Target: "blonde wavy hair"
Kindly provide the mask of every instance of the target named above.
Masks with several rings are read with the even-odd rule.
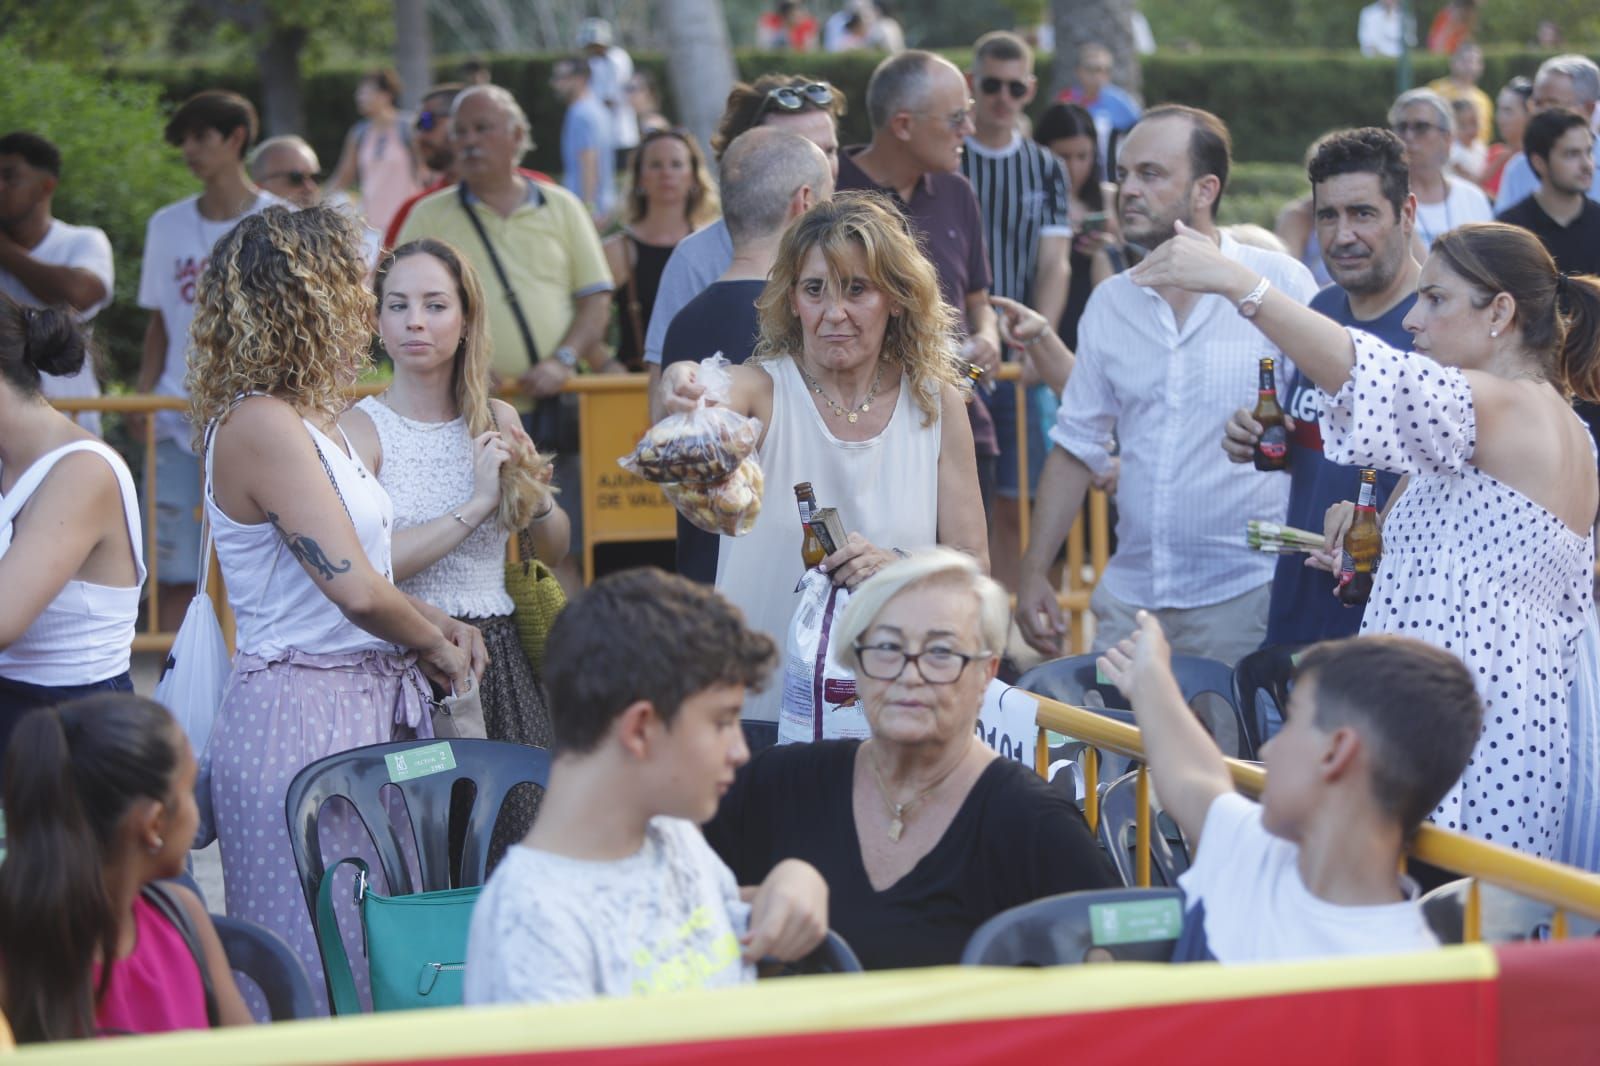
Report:
[[[397,263],[413,256],[428,255],[439,261],[455,280],[462,317],[462,338],[455,355],[452,376],[454,398],[472,439],[498,426],[488,398],[492,349],[483,291],[475,269],[454,247],[443,241],[425,238],[403,244],[382,259],[373,278],[373,290],[379,315],[387,280]],[[512,456],[500,469],[500,498],[498,521],[509,531],[523,530],[534,516],[552,504],[553,489],[542,477],[551,462],[518,436],[506,437]]]
[[[909,379],[925,425],[931,425],[940,414],[940,385],[957,383],[961,376],[955,337],[960,323],[955,311],[942,298],[935,268],[919,247],[900,212],[880,193],[848,191],[818,204],[791,225],[783,237],[767,284],[757,303],[761,333],[753,358],[761,361],[796,357],[804,348],[804,332],[792,300],[810,250],[819,248],[827,264],[831,285],[843,285],[845,256],[851,249],[863,253],[868,281],[886,296],[899,313],[890,315],[879,357],[899,366]]]
[[[648,198],[642,186],[645,151],[651,145],[662,140],[671,140],[683,145],[689,154],[692,185],[685,203],[685,219],[693,229],[698,229],[717,219],[721,213],[717,186],[708,169],[704,155],[694,137],[682,128],[649,131],[633,151],[629,166],[627,202],[627,222],[631,224],[641,222],[649,210]]]
[[[243,394],[257,391],[274,395],[304,413],[320,413],[333,420],[347,407],[349,392],[370,360],[371,334],[359,226],[348,214],[325,205],[298,211],[274,206],[245,218],[218,241],[198,282],[187,377],[195,448],[202,449],[206,430]]]

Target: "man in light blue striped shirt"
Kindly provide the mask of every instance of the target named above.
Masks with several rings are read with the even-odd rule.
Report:
[[[1018,622],[1026,640],[1041,652],[1059,656],[1065,624],[1047,573],[1081,508],[1091,478],[1109,471],[1113,436],[1120,444],[1118,546],[1090,602],[1096,618],[1095,651],[1106,649],[1132,633],[1138,608],[1156,613],[1177,652],[1233,663],[1260,645],[1264,634],[1275,558],[1247,549],[1244,530],[1248,519],[1283,520],[1289,479],[1232,464],[1216,442],[1231,413],[1257,393],[1259,359],[1274,356],[1280,388],[1290,369],[1283,357],[1248,321],[1263,292],[1234,305],[1222,297],[1140,287],[1122,273],[1095,288],[1081,321],[1076,365],[1065,389],[1039,491],[1017,604]],[[1229,171],[1230,138],[1220,119],[1196,108],[1169,106],[1150,110],[1128,136],[1118,160],[1119,208],[1124,238],[1149,250],[1173,236],[1179,221],[1219,241],[1224,254],[1239,259],[1303,303],[1317,291],[1309,271],[1291,257],[1239,244],[1216,229],[1215,214]]]

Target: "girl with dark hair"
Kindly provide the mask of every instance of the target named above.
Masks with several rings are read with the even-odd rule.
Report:
[[[132,478],[124,461],[104,443],[50,406],[40,391],[41,373],[70,374],[83,365],[87,342],[68,310],[23,308],[0,295],[0,590],[0,728],[0,753],[15,723],[28,710],[98,689],[133,690],[128,671],[144,572],[140,519]]]
[[[1034,128],[1035,140],[1051,150],[1062,161],[1069,181],[1069,219],[1074,236],[1070,258],[1070,281],[1068,299],[1057,333],[1069,349],[1076,350],[1078,323],[1096,281],[1094,263],[1104,259],[1104,250],[1120,243],[1116,212],[1116,185],[1097,180],[1101,170],[1096,127],[1088,111],[1076,104],[1058,103],[1048,108]],[[1115,271],[1104,268],[1106,276]]]
[[[1439,235],[1419,279],[1417,302],[1404,324],[1413,335],[1413,352],[1401,352],[1360,331],[1347,330],[1265,286],[1258,276],[1185,226],[1132,272],[1136,283],[1226,295],[1331,399],[1320,418],[1325,452],[1334,461],[1408,475],[1383,525],[1385,549],[1361,631],[1404,633],[1449,649],[1471,667],[1486,707],[1483,737],[1460,782],[1432,814],[1436,823],[1546,858],[1561,850],[1572,771],[1568,710],[1579,640],[1593,610],[1594,527],[1600,494],[1593,441],[1570,407],[1570,398],[1600,399],[1600,279],[1562,275],[1537,239],[1517,227],[1483,222]],[[1346,504],[1331,511],[1327,564],[1339,557],[1350,511]]]
[[[175,720],[158,703],[129,694],[105,693],[34,711],[17,726],[3,767],[9,850],[0,872],[0,1000],[19,1043],[251,1023],[213,924],[195,893],[165,880],[182,874],[196,830],[196,760]]]
[[[385,234],[398,208],[424,187],[424,166],[411,128],[412,117],[397,110],[404,87],[392,69],[380,68],[366,72],[357,86],[355,104],[362,118],[348,131],[339,160],[323,191],[325,199],[351,188],[359,188],[362,212],[369,228]]]
[[[696,140],[680,128],[647,133],[632,155],[624,228],[604,241],[604,250],[614,281],[613,300],[619,316],[619,339],[616,358],[629,371],[642,371],[645,337],[663,270],[675,247],[682,240],[718,216],[716,190]]]
[[[472,265],[447,243],[426,239],[405,243],[382,260],[375,277],[379,342],[393,362],[393,382],[381,395],[364,398],[340,419],[355,449],[394,502],[393,574],[400,589],[481,630],[490,658],[480,687],[488,738],[549,748],[553,738],[542,683],[520,644],[505,576],[506,547],[511,533],[526,534],[525,549],[552,567],[566,557],[570,522],[548,485],[552,463],[535,452],[511,406],[488,395],[491,346],[483,291]],[[526,833],[537,806],[532,785],[514,791],[491,846],[490,863]]]

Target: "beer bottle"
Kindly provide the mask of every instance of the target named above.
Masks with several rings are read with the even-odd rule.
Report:
[[[802,558],[804,565],[808,570],[816,566],[827,556],[820,540],[813,531],[810,522],[812,515],[819,509],[810,482],[803,482],[794,485],[803,533],[802,548]]]
[[[1258,400],[1251,416],[1264,427],[1254,449],[1253,460],[1255,469],[1263,471],[1286,470],[1289,464],[1287,428],[1284,413],[1279,403],[1276,389],[1273,357],[1262,357],[1259,364],[1259,385]]]
[[[1372,591],[1374,574],[1382,552],[1381,535],[1377,520],[1375,494],[1376,470],[1363,468],[1360,475],[1360,491],[1352,523],[1345,535],[1341,569],[1337,591],[1340,601],[1347,606],[1360,606],[1367,602]]]

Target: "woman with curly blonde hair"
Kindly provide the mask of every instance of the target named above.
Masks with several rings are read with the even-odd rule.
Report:
[[[482,288],[473,266],[447,243],[423,238],[403,245],[381,260],[374,281],[379,342],[394,364],[393,382],[383,394],[365,398],[343,416],[340,424],[394,503],[394,571],[399,588],[480,629],[491,657],[480,688],[489,738],[548,748],[552,740],[549,712],[540,680],[519,642],[503,566],[510,534],[527,532],[523,547],[552,566],[565,557],[570,523],[549,489],[550,461],[534,452],[511,405],[488,397],[491,346]],[[529,829],[536,807],[536,793],[531,786],[514,790],[491,845],[490,863]]]
[[[371,337],[360,236],[355,224],[335,208],[271,209],[245,219],[217,243],[199,284],[188,389],[206,468],[205,506],[236,623],[238,648],[204,761],[224,869],[228,912],[274,928],[296,949],[322,996],[321,963],[282,819],[288,782],[303,766],[338,751],[415,735],[432,736],[421,671],[460,693],[473,688],[485,662],[479,631],[398,590],[391,580],[391,501],[337,425],[337,416],[367,357]],[[360,833],[359,823],[331,809],[322,819],[324,835]]]
[[[751,363],[730,368],[733,381],[728,407],[763,423],[758,455],[768,489],[756,527],[744,537],[721,540],[716,586],[742,608],[753,626],[784,644],[795,605],[802,533],[789,501],[791,485],[810,481],[820,505],[835,507],[849,535],[846,543],[821,563],[837,585],[853,588],[908,549],[941,544],[969,552],[987,567],[987,540],[972,435],[963,405],[955,337],[958,316],[942,299],[935,271],[893,205],[876,193],[849,193],[816,205],[785,232],[766,288],[757,303],[762,335]],[[663,408],[674,413],[692,410],[704,392],[692,361],[666,367],[657,394]],[[774,688],[746,701],[746,720],[775,723],[781,694]]]

